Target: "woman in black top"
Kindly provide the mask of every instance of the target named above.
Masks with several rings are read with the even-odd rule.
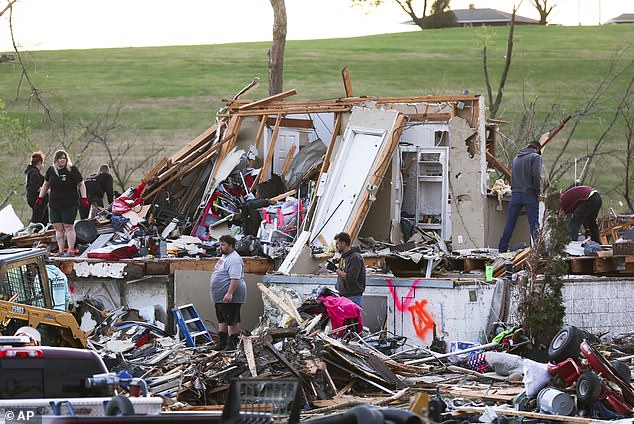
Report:
[[[37,202],[41,203],[43,197],[50,187],[49,212],[50,220],[54,227],[60,255],[64,252],[65,241],[67,242],[69,255],[74,254],[76,237],[73,225],[79,208],[80,193],[82,206],[87,207],[86,188],[82,177],[77,167],[72,165],[69,155],[63,150],[58,150],[54,156],[54,165],[48,168]]]
[[[41,205],[35,205],[41,188],[44,181],[44,177],[41,173],[43,166],[44,154],[40,151],[32,153],[31,160],[24,172],[25,176],[25,183],[27,203],[32,210],[31,223],[40,223],[44,225],[48,225],[48,210],[47,206],[48,202],[48,196],[44,197]]]

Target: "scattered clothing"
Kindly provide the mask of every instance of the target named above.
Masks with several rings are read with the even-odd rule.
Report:
[[[328,296],[326,297],[321,297],[317,300],[321,301],[326,308],[333,329],[339,328],[344,326],[347,319],[356,319],[357,321],[356,329],[358,333],[361,333],[363,329],[363,324],[361,312],[362,308],[346,297]],[[343,330],[337,333],[337,337],[342,337],[346,332]]]

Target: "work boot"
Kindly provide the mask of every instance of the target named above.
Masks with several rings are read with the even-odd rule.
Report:
[[[233,351],[237,350],[237,349],[239,342],[239,334],[233,334],[229,336],[227,345],[226,346],[224,350],[226,352]]]
[[[228,333],[226,332],[218,332],[218,337],[217,344],[213,345],[211,349],[216,351],[220,351],[224,350],[227,346],[228,338]]]

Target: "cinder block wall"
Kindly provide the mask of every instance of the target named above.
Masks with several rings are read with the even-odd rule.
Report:
[[[578,278],[572,277],[565,282],[563,293],[564,302],[566,307],[566,315],[565,320],[566,324],[574,325],[596,334],[610,332],[606,337],[613,338],[619,334],[634,331],[634,277],[623,278],[586,276]]]

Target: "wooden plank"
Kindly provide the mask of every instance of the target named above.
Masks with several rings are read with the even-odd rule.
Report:
[[[204,143],[211,140],[215,133],[217,128],[215,124],[207,129],[192,141],[186,145],[177,152],[170,157],[170,159],[173,163],[177,162]]]
[[[594,259],[589,257],[578,257],[576,258],[570,258],[569,261],[570,265],[571,273],[576,274],[594,274]]]
[[[287,198],[296,194],[297,190],[295,189],[294,189],[287,192],[281,194],[270,199],[269,199],[272,204],[274,204],[281,200],[283,200]]]
[[[258,182],[263,182],[268,180],[268,174],[272,167],[273,156],[275,149],[276,142],[279,130],[279,125],[283,116],[280,113],[277,117],[273,132],[267,151],[266,159],[265,159],[263,167],[258,175]],[[263,180],[264,177],[267,180]]]
[[[421,122],[428,121],[436,121],[445,122],[449,121],[452,117],[452,113],[424,113],[422,114],[406,114],[410,121],[414,121],[416,122],[423,121]]]
[[[261,283],[257,283],[257,287],[262,293],[268,297],[271,302],[283,312],[288,315],[295,320],[300,324],[304,321],[301,316],[297,317],[295,315],[289,306],[281,299],[276,295],[267,287]],[[299,318],[299,320],[296,319]]]
[[[350,77],[350,73],[347,64],[342,70],[342,76],[346,97],[352,97],[353,95],[353,91]]]
[[[531,418],[577,423],[593,423],[598,421],[595,419],[587,418],[574,416],[574,417],[531,412],[525,411],[518,411],[514,409],[501,408],[497,407],[486,407],[493,410],[497,415],[516,416]],[[460,406],[456,407],[456,411],[472,414],[481,414],[485,412],[485,407],[476,407]]]
[[[243,116],[255,116],[268,115],[289,114],[287,115],[296,114],[319,113],[326,113],[349,112],[352,106],[312,107],[296,107],[298,108],[284,107],[280,106],[272,109],[250,110],[238,112],[234,114],[225,113],[216,115],[219,117],[228,117],[236,115]]]
[[[257,107],[259,107],[276,100],[280,100],[297,94],[297,91],[295,89],[291,89],[284,92],[267,97],[250,103],[245,104],[237,108],[240,110],[240,111]]]
[[[335,117],[335,123],[334,121],[333,131],[330,138],[325,156],[319,174],[320,178],[318,178],[315,188],[315,193],[319,192],[318,191],[321,179],[321,175],[328,171],[333,150],[336,139],[340,132],[341,128],[342,121],[341,114],[337,114]],[[313,199],[311,202],[311,208],[313,203],[317,202]]]
[[[219,258],[213,258],[209,259],[190,259],[174,260],[169,263],[169,270],[170,274],[174,274],[175,271],[205,271],[212,272],[218,259]],[[243,257],[244,267],[244,274],[254,274],[263,275],[274,269],[274,263],[266,258],[252,257]]]
[[[287,154],[281,171],[281,175],[285,175],[290,167],[297,145],[293,144],[289,150]]]
[[[617,271],[617,267],[615,263],[612,258],[608,257],[595,257],[593,267],[594,273],[608,273]]]
[[[259,152],[260,142],[260,141],[262,137],[264,129],[267,124],[268,119],[267,115],[263,115],[258,130],[256,134],[255,141],[256,148]]]
[[[314,129],[314,122],[310,119],[286,118],[282,118],[280,125],[281,127],[290,128]],[[275,125],[275,118],[271,117],[266,117],[266,125],[271,126]]]
[[[216,154],[216,149],[212,148],[208,152],[201,156],[197,159],[186,166],[182,167],[177,173],[173,175],[167,180],[161,183],[145,196],[146,199],[151,199],[155,195],[163,188],[175,180],[179,177],[194,169],[209,159]]]
[[[267,347],[285,366],[303,382],[304,380],[299,372],[287,359],[284,354],[278,351],[269,341],[265,339],[264,342]]]
[[[486,154],[487,162],[493,166],[498,170],[503,173],[506,178],[510,181],[511,177],[511,172],[507,167],[488,151],[486,151]]]
[[[252,377],[257,377],[257,372],[252,343],[251,337],[247,336],[242,337],[243,346],[243,350],[245,354],[248,363],[248,367]]]
[[[142,178],[142,182],[147,184],[161,171],[164,166],[165,166],[172,162],[166,158],[164,158],[156,164],[146,175],[146,176]]]

